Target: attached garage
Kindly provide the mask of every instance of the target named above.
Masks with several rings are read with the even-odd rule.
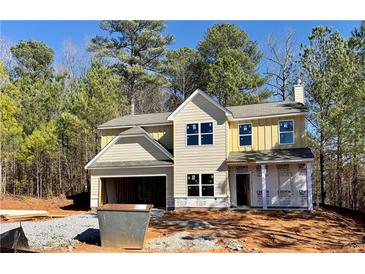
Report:
[[[135,127],[123,132],[117,136],[84,167],[89,170],[91,182],[91,195],[90,204],[91,208],[96,208],[106,203],[148,204],[152,204],[156,207],[161,208],[165,208],[174,207],[173,190],[173,155],[154,139],[145,131],[139,127]]]
[[[166,181],[166,176],[152,176],[148,177],[128,177],[106,178],[101,178],[102,188],[101,192],[103,197],[101,199],[103,203],[113,203],[136,204],[153,204],[155,208],[165,208],[167,200]]]

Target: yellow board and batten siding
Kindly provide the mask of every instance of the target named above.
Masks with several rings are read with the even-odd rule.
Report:
[[[173,145],[173,134],[172,125],[163,125],[161,126],[153,126],[143,127],[143,129],[147,131],[153,138],[159,142],[165,147],[168,149],[172,149]],[[104,148],[114,137],[118,135],[122,132],[128,129],[129,128],[119,128],[117,129],[101,129],[101,148]]]
[[[273,118],[250,120],[241,121],[229,122],[229,135],[230,151],[234,152],[241,151],[253,151],[290,148],[299,148],[307,146],[306,142],[305,119],[305,115],[301,116],[290,116],[277,118]],[[279,144],[279,120],[294,120],[294,144],[289,144],[283,145]],[[252,146],[239,146],[239,124],[249,124],[252,124]]]
[[[172,125],[167,125],[165,126],[154,126],[144,127],[144,131],[145,129],[153,138],[159,142],[165,147],[169,149],[172,149],[173,147],[173,132]]]

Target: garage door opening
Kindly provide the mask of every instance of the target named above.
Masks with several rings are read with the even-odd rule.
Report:
[[[102,179],[102,187],[101,191],[102,195],[102,203],[113,203],[136,204],[153,204],[155,208],[166,208],[166,176],[154,176],[152,177],[129,177],[107,178]]]

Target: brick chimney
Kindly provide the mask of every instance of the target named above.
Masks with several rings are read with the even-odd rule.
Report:
[[[297,102],[304,104],[304,85],[303,85],[301,80],[299,78],[296,85],[294,85],[294,101]]]

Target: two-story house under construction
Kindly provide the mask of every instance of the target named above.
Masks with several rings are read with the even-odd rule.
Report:
[[[224,107],[201,90],[197,90],[189,97],[173,112],[135,115],[129,115],[114,119],[99,126],[102,150],[86,165],[91,177],[91,208],[95,208],[105,203],[145,203],[164,208],[197,207],[220,208],[240,207],[245,208],[305,208],[312,209],[312,191],[311,182],[313,154],[307,146],[305,122],[306,108],[304,104],[303,88],[300,84],[294,88],[294,101],[273,102],[229,107]]]

